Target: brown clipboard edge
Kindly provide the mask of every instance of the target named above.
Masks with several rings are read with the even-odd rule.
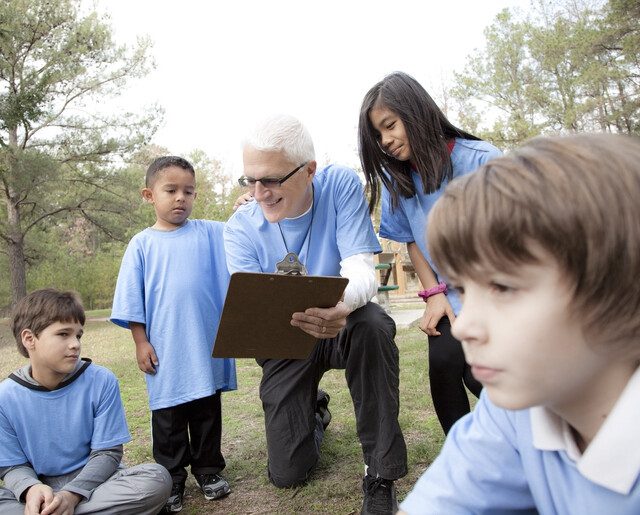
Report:
[[[331,307],[336,305],[343,295],[348,279],[341,277],[315,276],[298,276],[266,273],[239,272],[232,274],[213,349],[212,356],[221,358],[304,359],[308,357],[318,339],[298,328],[290,325],[291,314],[313,307]]]

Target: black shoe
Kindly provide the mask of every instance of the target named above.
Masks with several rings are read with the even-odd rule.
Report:
[[[196,480],[206,500],[212,500],[221,498],[229,494],[231,491],[229,484],[223,477],[217,474],[203,474],[201,475],[195,475]]]
[[[384,515],[395,514],[398,510],[398,506],[394,481],[381,478],[375,478],[366,474],[363,480],[363,489],[364,497],[361,515]]]
[[[163,513],[169,513],[180,512],[183,508],[182,504],[183,500],[185,485],[184,483],[173,483],[171,493],[163,509]]]
[[[319,415],[324,429],[328,427],[332,417],[330,412],[328,408],[328,404],[330,400],[329,394],[322,390],[318,389],[317,395],[315,412]]]

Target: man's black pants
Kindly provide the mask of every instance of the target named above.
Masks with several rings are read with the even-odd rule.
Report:
[[[405,442],[398,422],[399,404],[399,355],[395,341],[395,323],[377,304],[369,303],[349,315],[346,326],[335,338],[319,340],[309,358],[304,360],[283,360],[279,359],[257,360],[264,370],[259,392],[265,415],[269,478],[277,487],[291,487],[304,482],[318,461],[323,429],[319,419],[315,414],[316,395],[319,382],[324,373],[331,369],[344,369],[354,406],[358,434],[369,474],[392,480],[398,479],[407,473],[407,459]]]

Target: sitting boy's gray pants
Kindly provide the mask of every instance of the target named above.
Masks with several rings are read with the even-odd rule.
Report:
[[[95,489],[89,499],[81,501],[74,511],[75,515],[90,514],[107,514],[156,515],[165,504],[171,492],[172,482],[171,477],[165,468],[155,464],[143,464],[118,470],[104,483]],[[25,504],[18,501],[10,490],[0,487],[0,512],[4,515],[24,515]],[[62,489],[77,473],[72,473],[65,475],[46,478],[42,481],[56,491]]]

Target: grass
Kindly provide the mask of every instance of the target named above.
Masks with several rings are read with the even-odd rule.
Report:
[[[356,431],[352,404],[342,371],[329,371],[323,378],[321,387],[330,393],[333,419],[325,435],[320,462],[306,486],[293,489],[277,489],[269,483],[266,474],[266,450],[263,415],[258,395],[261,371],[254,360],[242,359],[237,361],[239,390],[223,394],[223,450],[227,463],[224,474],[232,486],[232,494],[223,500],[206,502],[200,494],[191,476],[187,484],[184,514],[298,514],[351,514],[360,512],[362,500],[361,485],[363,462]],[[409,474],[397,482],[399,499],[403,499],[421,473],[438,453],[444,438],[431,403],[428,380],[426,340],[417,328],[399,329],[396,342],[400,350],[401,388],[400,421],[408,448]],[[96,363],[110,368],[118,377],[133,441],[125,446],[125,461],[127,466],[151,460],[150,419],[143,376],[135,362],[132,341],[128,332],[105,321],[90,320],[86,323],[82,355],[89,357]],[[16,350],[5,319],[0,322],[0,378],[27,362]],[[91,314],[100,317],[109,315],[105,314]]]

